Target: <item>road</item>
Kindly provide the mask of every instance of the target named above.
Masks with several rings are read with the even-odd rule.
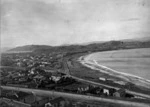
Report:
[[[118,89],[116,90],[120,89],[120,88],[113,86],[108,85],[96,82],[87,80],[80,78],[70,75],[70,71],[68,66],[66,62],[65,65],[65,71],[66,75],[67,75],[80,82],[85,83],[92,84],[98,86],[105,86],[103,87]],[[126,92],[133,95],[141,97],[150,99],[150,95],[140,93],[132,91],[126,89]]]
[[[70,75],[70,76],[78,81],[85,83],[87,83],[99,86],[104,86],[105,87],[117,89],[117,90],[120,89],[120,88],[113,86],[108,85],[96,82],[87,80],[80,78]],[[132,91],[126,89],[126,92],[133,95],[141,97],[150,99],[150,95],[145,94]],[[81,61],[82,57],[81,56],[79,60]],[[68,69],[69,69],[69,68],[68,67]]]
[[[72,99],[83,101],[88,101],[99,102],[103,102],[112,103],[124,105],[128,106],[137,107],[150,107],[150,104],[135,102],[120,100],[116,99],[112,99],[99,97],[84,95],[75,94],[62,92],[51,91],[43,90],[35,89],[21,88],[15,87],[5,86],[1,86],[2,89],[9,90],[20,91],[30,93],[32,93],[36,95],[43,96],[52,96],[59,97],[63,97],[67,98]]]
[[[116,90],[120,89],[120,88],[112,86],[111,86],[104,84],[91,81],[79,78],[74,76],[69,76],[72,77],[74,79],[83,83],[94,84],[92,85],[102,86],[110,88],[118,89]],[[135,91],[126,90],[127,93],[137,96],[150,99],[150,95],[148,95],[140,93],[134,92]]]
[[[110,88],[118,89],[116,90],[120,89],[120,88],[112,86],[107,85],[105,84],[99,83],[92,81],[87,80],[80,78],[70,75],[70,71],[66,61],[63,62],[65,62],[64,65],[65,72],[66,74],[74,79],[83,83],[94,84],[92,85],[102,86]],[[150,99],[150,95],[139,93],[133,91],[127,90],[126,91],[127,93],[132,94],[136,96],[137,96]],[[1,67],[8,67],[9,69],[9,66],[0,66]],[[15,67],[15,68],[19,68],[17,67]],[[11,68],[11,67],[10,66],[10,68]],[[23,68],[22,67],[22,69],[23,69]],[[14,67],[13,67],[13,68],[14,68]]]

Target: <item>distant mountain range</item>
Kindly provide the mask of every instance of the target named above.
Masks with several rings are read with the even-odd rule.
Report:
[[[132,41],[136,41],[145,42],[150,41],[150,37],[141,37],[143,38],[139,38],[129,39],[124,39],[123,41],[131,42]]]
[[[15,52],[79,52],[96,51],[109,50],[118,49],[139,48],[145,48],[150,47],[150,37],[145,38],[131,39],[129,39],[117,41],[99,42],[93,42],[85,44],[66,45],[58,46],[39,45],[30,45],[22,46],[11,49],[7,51],[8,53]]]
[[[31,52],[30,51],[32,52],[35,51],[39,49],[49,49],[53,47],[46,45],[27,45],[25,46],[21,46],[8,50],[8,52],[15,52],[19,51],[24,52],[22,51],[26,52],[25,51]]]

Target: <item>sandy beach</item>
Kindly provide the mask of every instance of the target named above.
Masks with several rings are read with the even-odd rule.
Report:
[[[94,70],[98,70],[99,72],[104,73],[109,75],[118,77],[123,80],[127,82],[130,82],[138,86],[147,87],[145,88],[150,88],[150,80],[134,75],[127,73],[117,71],[112,69],[100,64],[95,60],[91,60],[90,57],[92,56],[89,56],[92,54],[88,54],[90,55],[83,56],[80,57],[79,60],[80,63],[89,68]]]

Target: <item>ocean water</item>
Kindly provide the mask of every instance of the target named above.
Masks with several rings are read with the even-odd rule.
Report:
[[[109,68],[113,69],[117,71],[134,75],[150,80],[150,48],[142,48],[138,49],[134,49],[122,50],[111,51],[99,52],[91,54],[88,56],[87,57],[88,60],[95,60],[101,65],[103,65]]]

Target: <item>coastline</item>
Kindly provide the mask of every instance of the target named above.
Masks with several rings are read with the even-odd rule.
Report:
[[[107,74],[111,76],[117,77],[123,80],[123,81],[130,82],[138,86],[140,86],[145,87],[150,89],[150,80],[143,78],[142,77],[127,73],[117,71],[112,69],[100,64],[95,60],[92,60],[88,57],[92,54],[90,54],[83,56],[79,57],[78,61],[82,64],[82,65],[94,70],[98,70],[99,72]]]

